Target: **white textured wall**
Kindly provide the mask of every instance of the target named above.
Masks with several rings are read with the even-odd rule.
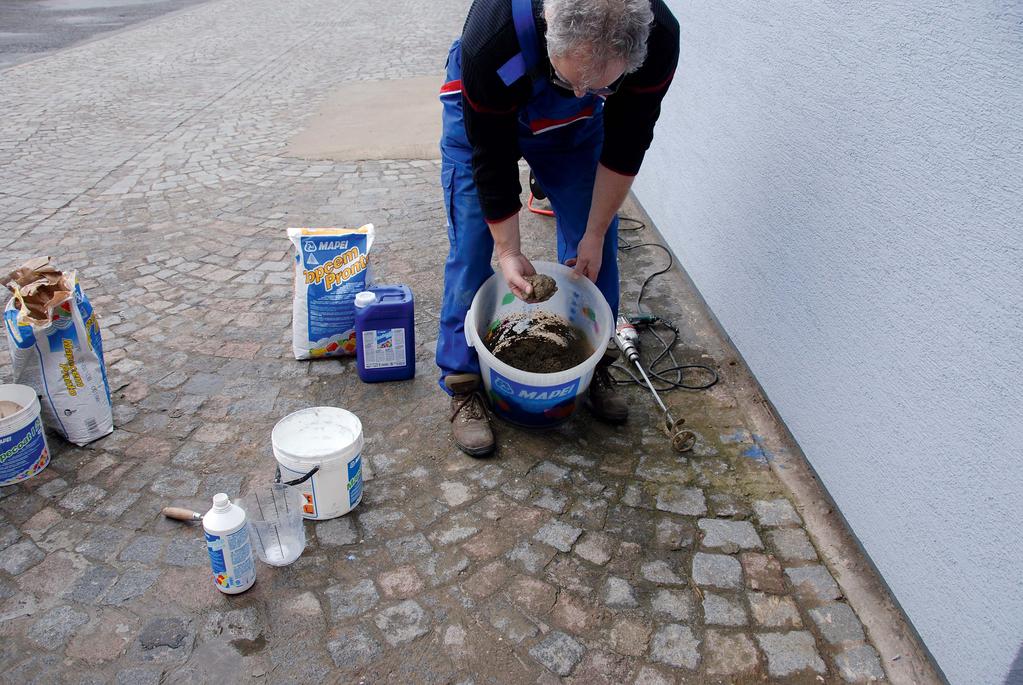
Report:
[[[1003,683],[1023,640],[1023,208],[1023,5],[1018,0],[823,2],[669,0],[682,26],[682,60],[636,192],[751,367],[949,679],[956,684]]]

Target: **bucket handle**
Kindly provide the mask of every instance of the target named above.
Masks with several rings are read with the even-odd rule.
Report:
[[[466,315],[463,325],[463,332],[468,348],[474,348],[474,344],[469,331],[470,331],[471,323],[475,319],[474,310],[471,306]]]
[[[308,480],[319,471],[320,467],[319,465],[316,466],[304,475],[299,478],[289,481],[285,481],[282,483],[279,464],[276,468],[274,483],[281,483],[286,486],[296,486],[302,484]]]

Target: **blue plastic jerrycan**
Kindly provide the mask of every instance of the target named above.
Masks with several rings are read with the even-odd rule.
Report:
[[[365,382],[393,381],[411,379],[415,374],[414,300],[411,290],[406,285],[380,285],[357,294],[355,300],[355,321],[357,365],[360,379]]]

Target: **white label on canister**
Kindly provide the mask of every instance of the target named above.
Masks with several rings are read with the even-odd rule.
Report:
[[[367,369],[401,367],[406,365],[405,328],[394,328],[391,329],[367,330],[363,332],[363,366]]]
[[[249,539],[248,528],[244,526],[235,532],[222,536],[205,533],[208,551],[215,584],[221,589],[244,588],[254,583],[255,569],[252,548]]]

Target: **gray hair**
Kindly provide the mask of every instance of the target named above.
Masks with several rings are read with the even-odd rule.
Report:
[[[621,59],[626,63],[626,73],[635,72],[645,60],[650,27],[654,19],[650,0],[544,0],[544,11],[547,23],[546,35],[549,54],[556,57],[584,55],[591,68],[598,70],[612,60]]]

